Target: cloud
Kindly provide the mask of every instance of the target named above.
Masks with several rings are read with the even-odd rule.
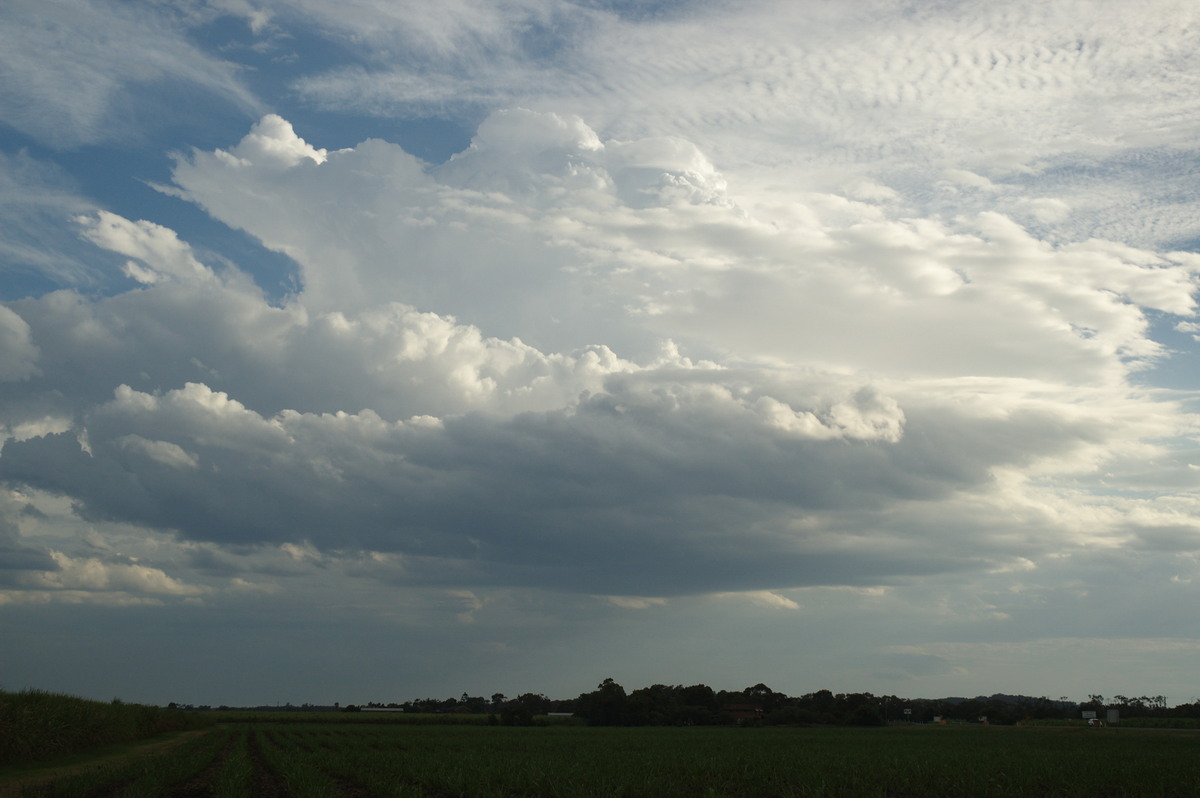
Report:
[[[1040,151],[1103,147],[1135,129],[1136,107],[1160,109],[1161,121],[1180,136],[1188,125],[1175,103],[1187,101],[1194,7],[1176,0],[1162,0],[1148,13],[1088,13],[1093,3],[1059,4],[1018,3],[1001,9],[975,2],[932,10],[888,3],[833,8],[813,3],[683,4],[677,12],[651,21],[623,19],[610,11],[549,3],[510,4],[499,13],[433,14],[409,7],[400,26],[395,8],[366,2],[339,18],[306,7],[323,26],[374,40],[377,51],[416,45],[418,31],[429,41],[463,59],[456,70],[428,56],[419,63],[437,79],[457,78],[463,89],[446,93],[454,99],[489,90],[499,106],[534,102],[570,109],[585,102],[600,126],[659,126],[669,119],[698,132],[749,134],[748,146],[791,132],[793,144],[810,151],[838,136],[843,142],[824,158],[864,157],[873,150],[890,158],[929,150],[931,142],[952,147],[948,160],[962,162],[960,155],[991,148],[992,154],[1011,157],[1036,146]],[[403,81],[413,67],[403,63],[392,68],[312,78],[300,86],[327,103],[358,104],[373,92],[377,110],[395,113],[420,102],[418,81]],[[519,33],[555,14],[549,40],[523,39]],[[539,80],[529,74],[538,57],[554,65],[555,81]],[[1153,92],[1153,103],[1130,102],[1129,88]],[[1111,100],[1086,119],[1077,114],[1101,97]],[[965,134],[950,135],[958,121],[971,118],[975,126]],[[1159,124],[1153,140],[1161,143],[1164,127]],[[1012,115],[1039,125],[1013,124]],[[671,40],[670,50],[650,44]]]
[[[211,272],[193,256],[190,247],[180,241],[173,231],[148,221],[131,222],[113,213],[101,210],[94,217],[86,216],[77,217],[75,221],[81,225],[83,237],[99,247],[138,259],[126,262],[123,271],[127,277],[143,284],[153,284],[167,276],[187,280],[202,280],[212,277]]]
[[[62,239],[63,220],[90,210],[94,205],[83,198],[73,180],[61,169],[50,163],[37,159],[23,151],[15,154],[0,153],[0,215],[7,232],[0,242],[0,254],[3,258],[2,269],[11,286],[6,295],[14,298],[25,280],[39,287],[47,283],[55,287],[66,285],[93,287],[99,285],[101,269],[95,262],[94,248],[72,238]]]
[[[447,68],[457,63],[472,71],[486,66],[489,60],[510,60],[535,54],[544,49],[561,46],[559,40],[599,14],[579,5],[548,0],[503,0],[489,3],[476,0],[456,0],[446,3],[435,13],[418,1],[384,2],[378,0],[351,0],[336,13],[320,2],[301,0],[297,2],[264,2],[260,7],[273,9],[278,17],[304,21],[329,35],[346,40],[366,43],[367,60],[402,60],[408,63],[432,63]]]
[[[1195,8],[1173,0],[1126,12],[1089,2],[927,5],[680,2],[657,7],[531,0],[422,4],[222,1],[180,6],[8,5],[0,42],[1,106],[12,129],[41,148],[136,147],[179,107],[257,110],[250,83],[276,103],[239,141],[200,124],[156,150],[176,149],[168,181],[154,161],[166,202],[137,204],[94,177],[95,203],[43,155],[6,155],[0,166],[0,213],[14,231],[0,246],[14,281],[0,312],[0,474],[9,490],[0,540],[4,600],[36,619],[150,603],[161,618],[223,618],[249,640],[281,642],[298,612],[309,628],[406,640],[405,667],[445,682],[478,667],[513,676],[545,660],[587,668],[619,664],[617,642],[637,638],[678,680],[741,672],[744,663],[697,653],[713,628],[733,653],[751,644],[794,670],[912,687],[1006,677],[1001,665],[1038,679],[1036,660],[1091,664],[1038,638],[1191,635],[1195,556],[1196,420],[1186,396],[1148,388],[1194,330],[1198,261],[1194,255]],[[476,130],[468,148],[436,164],[381,138],[350,143],[345,111],[364,129],[411,137],[433,115]],[[254,246],[222,249],[226,227],[295,262],[293,290],[271,299],[254,280]],[[55,158],[78,169],[101,149]]]
[[[784,434],[717,384],[661,381],[616,383],[568,411],[526,412],[508,419],[480,415],[388,422],[373,413],[302,414],[290,410],[265,418],[227,396],[195,383],[157,396],[124,387],[86,419],[90,454],[65,434],[7,444],[0,465],[5,478],[51,491],[70,491],[88,519],[116,519],[179,531],[188,538],[231,545],[305,542],[321,551],[375,550],[420,561],[404,579],[432,583],[525,585],[642,596],[810,584],[869,584],[920,573],[973,568],[1041,550],[1045,544],[1012,544],[977,534],[951,542],[951,527],[963,523],[959,513],[939,522],[933,517],[957,491],[982,492],[972,511],[983,525],[1009,511],[990,494],[988,469],[1025,467],[1037,456],[1057,458],[1093,438],[1092,425],[1079,420],[1072,431],[1063,414],[1022,412],[989,421],[941,406],[936,415],[912,414],[900,439]],[[859,525],[876,530],[870,538],[847,533]]]
[[[369,141],[355,148],[286,162],[256,156],[270,137],[278,151],[317,153],[280,119],[268,118],[231,152],[197,153],[174,170],[179,193],[300,263],[306,307],[346,311],[389,296],[547,349],[572,348],[600,342],[641,354],[667,337],[713,356],[759,358],[929,376],[971,373],[1023,378],[1115,379],[1163,354],[1148,336],[1145,309],[1192,314],[1196,259],[1182,253],[1163,255],[1104,240],[1049,245],[1001,214],[989,212],[947,223],[932,220],[879,218],[872,206],[801,206],[756,216],[741,207],[721,176],[694,145],[674,138],[605,142],[580,119],[512,110],[487,119],[469,150],[432,170],[391,145]],[[267,206],[255,199],[264,191],[279,191],[285,199]],[[332,195],[340,202],[308,201]],[[902,339],[887,331],[904,328]]]
[[[132,131],[126,108],[137,105],[139,95],[154,95],[155,86],[178,80],[176,95],[183,86],[208,92],[245,112],[258,104],[239,81],[233,66],[204,53],[187,39],[184,29],[165,14],[145,12],[129,5],[75,0],[18,0],[5,4],[0,27],[0,76],[4,76],[0,102],[7,124],[58,149],[128,136]],[[55,59],[46,59],[46,53],[55,53]]]
[[[769,609],[800,610],[802,606],[794,600],[775,592],[769,591],[752,591],[747,593],[724,594],[728,596],[747,599],[757,606]]]
[[[623,609],[642,610],[666,604],[666,600],[661,598],[652,598],[628,596],[608,596],[604,598],[614,605]]]
[[[0,514],[0,589],[13,580],[13,574],[28,571],[52,571],[58,568],[56,561],[46,553],[22,540],[19,527],[8,511]]]
[[[0,307],[0,381],[14,381],[27,379],[37,373],[38,350],[31,340],[29,326],[19,315],[4,307]]]
[[[160,464],[179,469],[195,469],[198,465],[197,459],[176,444],[164,441],[152,441],[137,435],[129,435],[118,439],[115,443],[122,448],[139,453]]]
[[[53,550],[50,554],[54,568],[42,570],[27,570],[17,576],[17,589],[0,590],[0,604],[58,602],[72,604],[90,603],[126,605],[159,603],[163,598],[196,597],[205,592],[202,588],[184,583],[155,568],[135,563],[119,563],[105,562],[97,558],[77,559]]]
[[[161,570],[132,563],[104,563],[97,559],[76,560],[56,552],[52,555],[58,567],[57,571],[41,576],[36,583],[54,589],[103,590],[125,590],[143,593],[171,595],[194,595],[202,592],[197,588],[186,585],[165,575]]]
[[[118,138],[136,129],[127,117],[129,106],[137,106],[139,95],[151,93],[156,86],[176,81],[174,92],[190,86],[212,94],[245,111],[256,107],[257,102],[238,80],[234,67],[203,52],[188,40],[185,27],[156,9],[136,9],[125,4],[76,0],[13,0],[0,11],[0,106],[6,123],[48,145],[61,149]],[[154,124],[147,117],[138,121]]]
[[[127,6],[17,3],[2,10],[10,48],[0,48],[9,131],[34,152],[0,161],[0,575],[15,635],[54,643],[53,649],[87,659],[118,641],[226,702],[213,674],[240,665],[249,702],[276,693],[306,639],[334,640],[295,691],[352,671],[394,691],[396,671],[455,695],[487,674],[525,690],[591,689],[556,671],[737,686],[752,646],[763,670],[749,678],[802,692],[903,682],[907,691],[1008,690],[1055,683],[1042,658],[1073,678],[1055,693],[1120,677],[1143,678],[1164,654],[1184,673],[1194,629],[1198,431],[1190,394],[1152,387],[1171,368],[1186,372],[1200,262],[1194,249],[1195,13],[1191,3],[1161,0],[1128,12],[1090,1],[861,5],[235,1]],[[1127,660],[1100,660],[1083,640],[1137,635],[1162,643]],[[461,152],[429,164],[412,154],[450,128],[476,131]],[[50,644],[8,650],[5,671],[48,677]],[[275,111],[231,132],[221,126],[256,106],[252,84]],[[121,174],[155,175],[158,200],[122,189]],[[261,262],[295,264],[295,280],[283,294]]]
[[[1148,313],[1192,314],[1196,263],[1184,253],[1164,254],[1099,240],[1051,245],[995,211],[951,222],[895,217],[870,203],[813,193],[787,207],[745,203],[695,144],[671,136],[607,141],[578,117],[516,109],[486,119],[468,151],[434,167],[381,140],[332,151],[309,144],[282,117],[265,116],[237,146],[178,159],[172,192],[296,260],[303,280],[296,294],[273,306],[238,268],[211,269],[169,228],[103,211],[77,218],[86,240],[125,259],[131,290],[93,300],[67,290],[10,303],[8,312],[40,357],[13,395],[10,426],[37,424],[50,406],[73,423],[6,442],[0,474],[16,483],[73,496],[85,520],[175,531],[207,555],[208,569],[231,571],[219,547],[250,546],[311,553],[290,568],[365,557],[359,574],[391,583],[470,589],[491,585],[647,598],[720,591],[766,597],[796,586],[897,584],[922,575],[993,571],[1048,556],[1078,533],[1065,516],[1091,507],[1116,528],[1128,510],[1106,497],[1105,470],[1161,468],[1145,487],[1166,497],[1190,484],[1151,441],[1192,423],[1178,405],[1130,388],[1129,376],[1165,354],[1149,334]],[[1042,534],[1002,534],[1017,507]]]
[[[470,24],[452,15],[427,15],[414,8],[412,27],[400,31],[389,11],[366,3],[342,20],[315,17],[339,36],[370,37],[381,51],[400,52],[423,25],[448,25],[453,55],[340,66],[299,77],[296,89],[322,108],[395,117],[438,115],[475,122],[494,109],[516,106],[581,115],[606,138],[627,139],[673,134],[695,142],[717,163],[756,188],[806,187],[838,191],[867,178],[898,192],[921,216],[993,209],[1043,225],[1056,207],[1028,204],[1031,194],[1068,203],[1075,213],[1055,228],[1073,238],[1102,237],[1150,247],[1193,238],[1186,208],[1195,199],[1193,162],[1185,153],[1195,139],[1195,7],[1181,0],[1160,0],[1136,15],[1094,2],[989,4],[970,2],[929,9],[894,3],[843,5],[764,2],[682,4],[654,19],[632,19],[612,10],[553,4],[507,8],[503,15],[477,14]],[[550,9],[557,15],[548,35],[529,41],[519,35]],[[939,174],[973,175],[974,189],[943,191]]]

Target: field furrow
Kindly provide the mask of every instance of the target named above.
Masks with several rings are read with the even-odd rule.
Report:
[[[168,791],[164,793],[164,798],[212,798],[219,775],[229,766],[229,762],[237,748],[239,740],[245,735],[229,735],[223,747],[205,767],[190,778],[183,782],[172,786]]]
[[[275,769],[264,753],[260,740],[260,732],[252,729],[248,736],[248,755],[251,767],[251,774],[250,779],[252,794],[257,798],[294,798],[295,793],[290,789],[285,778]]]
[[[1135,730],[916,726],[864,729],[834,728],[678,728],[500,727],[343,721],[307,723],[232,723],[186,745],[134,763],[28,788],[22,798],[610,798],[614,796],[658,798],[879,798],[1009,798],[1030,795],[1082,798],[1108,796],[1169,798],[1200,795],[1200,733]]]

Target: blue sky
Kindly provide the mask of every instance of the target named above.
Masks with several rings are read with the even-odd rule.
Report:
[[[1194,700],[1200,461],[1196,440],[1200,60],[1194,4],[1159,0],[1134,9],[1108,2],[629,3],[246,0],[107,2],[17,0],[0,7],[0,629],[0,684],[161,703],[351,702],[530,691],[572,697],[610,676],[631,687],[663,682],[929,696],[1006,692],[1040,695],[1165,694],[1172,703]]]

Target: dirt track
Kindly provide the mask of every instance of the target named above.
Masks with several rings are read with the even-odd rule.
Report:
[[[124,764],[141,757],[171,749],[212,731],[211,729],[205,729],[178,733],[171,736],[151,740],[124,751],[68,765],[57,765],[51,764],[10,776],[0,777],[0,798],[17,798],[24,788],[108,766]]]

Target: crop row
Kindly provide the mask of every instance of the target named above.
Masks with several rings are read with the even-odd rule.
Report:
[[[139,796],[238,798],[400,798],[466,796],[524,797],[661,796],[965,796],[1183,796],[1200,795],[1199,735],[1187,732],[988,728],[780,729],[678,728],[656,729],[393,726],[319,723],[222,726],[190,745],[133,765],[45,785],[24,793],[39,798],[129,798]]]

